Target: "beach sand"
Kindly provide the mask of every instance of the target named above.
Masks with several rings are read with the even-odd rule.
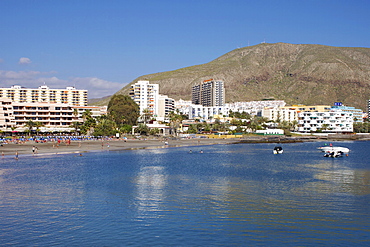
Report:
[[[197,138],[195,139],[182,139],[172,140],[150,139],[136,140],[138,139],[118,140],[114,139],[101,141],[102,140],[72,141],[70,144],[64,143],[57,144],[57,142],[37,143],[33,141],[29,141],[21,144],[13,144],[15,143],[4,144],[0,149],[1,155],[4,157],[15,156],[16,151],[20,155],[56,154],[79,153],[98,151],[106,151],[138,149],[171,147],[192,146],[224,144],[236,143],[241,140],[239,138],[219,139]],[[32,152],[34,148],[36,152]]]

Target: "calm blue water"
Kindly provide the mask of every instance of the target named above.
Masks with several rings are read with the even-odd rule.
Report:
[[[325,143],[310,143],[284,144],[284,155],[272,155],[273,144],[246,144],[206,146],[113,152],[88,153],[81,157],[74,154],[31,157],[22,157],[17,161],[8,157],[0,161],[0,238],[2,246],[50,246],[54,245],[67,246],[230,246],[266,245],[271,246],[370,246],[370,142],[341,142],[334,145],[349,147],[352,151],[349,157],[335,158],[326,158],[315,149]],[[192,148],[193,153],[187,153]]]

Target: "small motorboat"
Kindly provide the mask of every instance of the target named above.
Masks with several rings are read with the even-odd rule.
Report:
[[[323,152],[328,153],[335,152],[339,152],[346,153],[346,154],[350,152],[350,149],[345,147],[337,147],[329,146],[325,146],[323,147],[319,147],[318,149]]]
[[[274,154],[282,154],[283,152],[283,148],[280,146],[276,146],[275,148],[274,146],[273,153]]]
[[[330,144],[329,146],[319,147],[318,149],[323,152],[325,153],[324,156],[325,157],[333,157],[331,158],[342,157],[345,153],[347,157],[350,150],[351,149],[344,147],[335,147]]]

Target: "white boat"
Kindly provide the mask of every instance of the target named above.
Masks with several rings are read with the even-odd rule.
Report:
[[[317,148],[323,152],[328,153],[335,152],[339,152],[346,153],[346,154],[350,152],[350,149],[349,149],[345,147],[337,147],[329,146],[326,146],[322,147]]]
[[[283,152],[283,148],[280,146],[276,146],[275,148],[274,146],[273,153],[274,154],[282,154]]]
[[[330,146],[319,147],[318,149],[323,152],[325,153],[324,156],[325,157],[331,157],[333,158],[342,157],[345,153],[347,157],[350,150],[351,149],[344,147],[333,147],[330,143]]]

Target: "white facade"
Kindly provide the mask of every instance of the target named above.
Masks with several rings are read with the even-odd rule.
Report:
[[[165,121],[166,116],[167,117],[170,112],[174,111],[175,108],[174,107],[175,102],[174,99],[167,97],[169,96],[163,95],[159,95],[158,102],[158,114],[156,119],[159,121]]]
[[[230,109],[233,112],[241,112],[239,113],[245,112],[251,115],[262,115],[261,113],[264,108],[267,107],[285,106],[286,103],[283,101],[258,101],[242,102],[228,103],[223,106],[213,107],[207,107],[200,105],[191,104],[191,102],[187,101],[176,101],[175,104],[176,107],[180,112],[189,116],[189,119],[200,118],[205,119],[203,120],[208,120],[216,115],[229,116]]]
[[[304,112],[298,113],[298,132],[308,132],[320,130],[324,132],[353,132],[353,117],[352,113],[344,112],[339,110],[335,111],[326,112]]]
[[[90,110],[93,118],[99,116],[106,114],[106,107],[91,106],[87,107],[83,106],[72,106],[67,104],[53,103],[21,103],[13,102],[7,98],[0,98],[0,130],[5,131],[12,131],[13,129],[17,131],[23,131],[27,129],[26,124],[28,121],[39,122],[43,125],[42,129],[45,131],[70,131],[74,129],[71,126],[73,122],[83,122],[82,115],[86,110]],[[77,109],[77,115],[75,115],[75,109]]]
[[[158,107],[159,89],[159,85],[157,84],[150,84],[149,81],[138,81],[138,82],[132,85],[131,84],[130,94],[131,98],[139,105],[140,109],[140,114],[143,114],[144,109],[148,109],[150,113],[154,116],[158,115]]]
[[[38,103],[42,102],[47,103],[54,103],[67,104],[77,106],[86,106],[88,98],[87,97],[87,90],[78,90],[73,87],[68,87],[65,89],[51,89],[45,85],[41,86],[36,89],[25,88],[18,85],[15,85],[9,88],[0,88],[0,98],[2,97],[7,98],[14,102],[19,103]]]
[[[139,81],[131,86],[130,93],[130,97],[139,105],[140,109],[140,115],[142,115],[145,109],[148,109],[151,115],[158,120],[164,121],[165,117],[172,111],[174,110],[174,99],[170,98],[165,95],[159,95],[159,84],[150,84],[149,81]]]
[[[214,117],[215,115],[219,115],[223,116],[224,115],[228,115],[228,109],[224,107],[205,107],[201,105],[190,105],[189,108],[189,119],[193,119],[198,118],[205,120],[208,120]]]
[[[277,121],[277,120],[289,122],[298,121],[298,115],[296,110],[287,108],[283,108],[275,107],[273,108],[269,107],[265,107],[262,112],[262,116],[270,120]]]

